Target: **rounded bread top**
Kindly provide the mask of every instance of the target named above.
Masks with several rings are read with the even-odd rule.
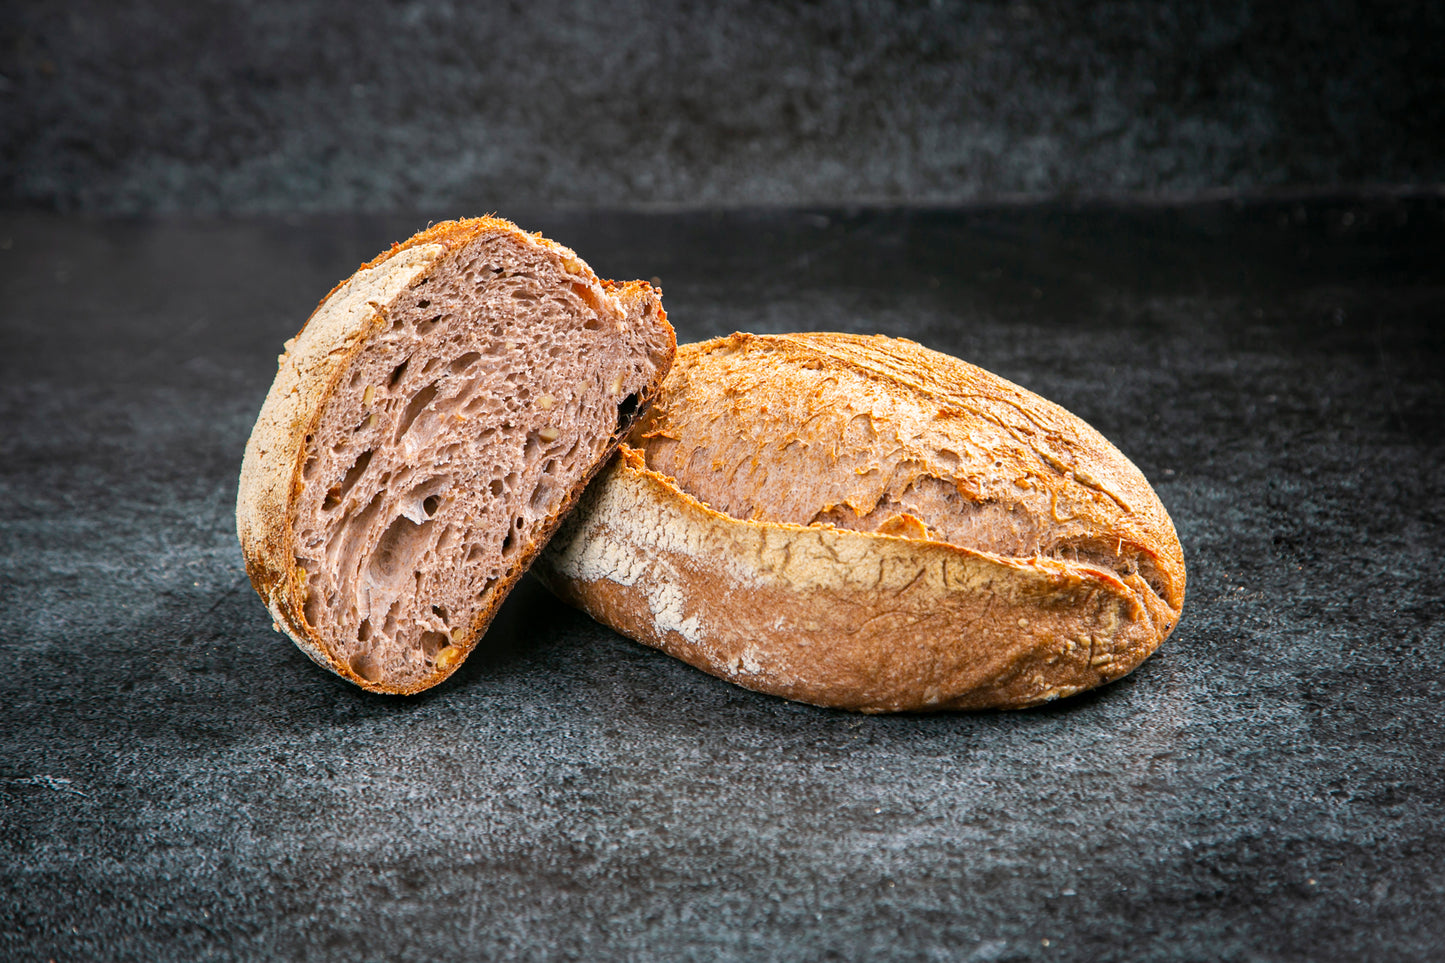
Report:
[[[904,339],[834,333],[739,335],[682,346],[659,400],[632,433],[632,444],[645,450],[648,465],[715,510],[746,520],[835,526],[942,542],[966,549],[1007,557],[1054,556],[1129,575],[1137,570],[1169,609],[1182,609],[1185,579],[1182,549],[1166,510],[1141,472],[1096,430],[1060,406],[983,369]]]

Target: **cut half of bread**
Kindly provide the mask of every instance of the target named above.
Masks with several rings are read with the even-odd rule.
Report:
[[[285,352],[245,450],[237,503],[237,528],[251,581],[281,629],[318,664],[371,691],[410,694],[433,686],[454,671],[475,647],[501,602],[645,406],[671,364],[676,342],[656,291],[644,282],[601,281],[574,252],[497,217],[439,223],[365,265],[324,299]]]
[[[550,546],[535,570],[555,593],[618,631],[739,685],[805,702],[868,712],[1027,706],[1069,695],[1120,677],[1139,665],[1176,627],[1184,600],[1185,570],[1180,543],[1163,505],[1138,469],[1094,429],[1061,407],[982,369],[908,341],[837,334],[739,336],[682,346],[659,399]]]

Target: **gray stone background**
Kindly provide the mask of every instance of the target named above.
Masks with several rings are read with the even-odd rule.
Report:
[[[1207,192],[1338,189],[1445,183],[1444,3],[1120,1],[1068,4],[1014,2],[850,3],[625,0],[616,4],[419,2],[9,0],[0,19],[0,208],[96,212],[438,211],[456,214],[529,206],[715,205],[955,202],[1023,195],[1190,195]]]

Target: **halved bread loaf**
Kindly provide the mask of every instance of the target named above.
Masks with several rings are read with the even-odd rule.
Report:
[[[639,414],[671,364],[676,341],[656,291],[642,281],[618,286],[600,279],[570,250],[494,217],[441,223],[368,263],[331,292],[288,346],[245,451],[237,505],[238,531],[251,581],[282,629],[317,663],[370,690],[408,694],[434,685],[453,672],[475,645],[505,596]]]
[[[683,347],[657,401],[543,555],[535,570],[554,592],[618,631],[746,687],[802,701],[869,712],[1026,706],[1068,695],[1123,676],[1151,654],[1178,623],[1186,585],[1182,552],[1170,518],[1140,471],[1091,427],[1063,409],[986,371],[905,340],[837,334],[738,336]]]

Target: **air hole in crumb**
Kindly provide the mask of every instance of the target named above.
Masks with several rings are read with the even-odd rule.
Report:
[[[415,325],[419,335],[425,335],[431,332],[438,324],[442,318],[441,314],[419,322]]]
[[[473,351],[461,355],[450,364],[449,371],[454,374],[460,373],[469,367],[481,358],[480,353]]]
[[[515,531],[509,529],[508,534],[504,540],[501,547],[501,554],[505,557],[509,556],[515,551],[516,545],[516,536]]]
[[[466,556],[466,562],[471,563],[475,561],[485,553],[485,549],[480,544],[474,544],[469,549]]]
[[[436,396],[439,390],[439,384],[433,383],[417,393],[407,405],[398,424],[395,437],[400,438],[408,429],[423,410],[429,405]]]
[[[303,614],[306,621],[310,626],[315,627],[319,626],[322,612],[322,599],[320,593],[314,587],[310,588],[303,604]]]
[[[368,566],[372,577],[380,579],[391,579],[405,566],[409,567],[433,523],[419,525],[404,516],[395,519],[381,537]]]
[[[418,643],[426,659],[434,659],[440,650],[450,644],[450,637],[445,633],[434,631],[427,631],[420,636]]]
[[[495,479],[490,482],[490,491],[493,496],[499,498],[505,493],[505,487],[502,479]]]
[[[380,677],[380,669],[376,662],[369,653],[359,653],[352,656],[349,660],[349,665],[352,671],[359,677],[368,682],[376,682]]]
[[[590,286],[580,282],[574,282],[569,285],[572,291],[594,314],[584,322],[584,327],[589,330],[598,330],[601,326],[601,317],[597,314],[601,309],[600,303],[595,293]]]
[[[373,455],[373,450],[367,450],[359,455],[338,485],[334,486],[328,491],[323,504],[324,509],[333,508],[341,502],[353,487],[368,465]]]
[[[403,376],[407,368],[410,359],[406,359],[394,368],[388,380],[388,387],[395,387],[399,382]]]
[[[623,429],[629,427],[639,405],[640,396],[637,392],[625,397],[618,407],[618,428]]]
[[[478,594],[479,598],[483,597],[489,593],[497,583],[498,579],[494,577],[486,580],[481,590]]]
[[[366,642],[371,638],[372,632],[372,626],[369,618],[362,619],[358,627],[357,637],[359,642]]]
[[[435,514],[441,502],[440,496],[434,494],[429,496],[423,501],[422,506],[424,512],[429,517]]]
[[[417,307],[424,310],[430,306],[431,302],[429,299],[422,299],[417,302]]]
[[[447,612],[444,606],[432,605],[431,608],[432,613],[444,622],[447,622]]]

